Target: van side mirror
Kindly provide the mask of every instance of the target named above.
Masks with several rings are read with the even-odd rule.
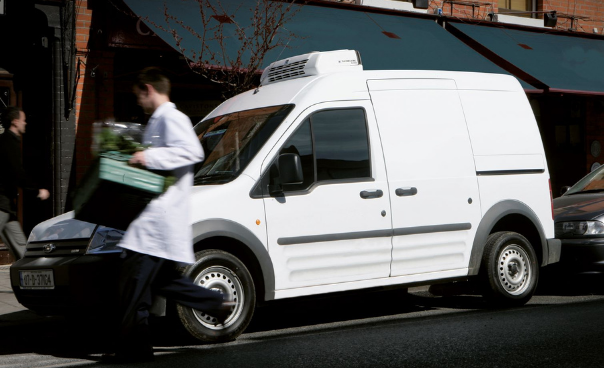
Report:
[[[279,166],[280,176],[282,184],[301,184],[303,181],[303,173],[301,164],[301,160],[299,155],[294,153],[284,153],[279,156]]]
[[[561,187],[560,191],[560,195],[563,195],[572,187],[568,186],[564,186],[562,187]]]
[[[303,175],[301,163],[301,160],[298,154],[292,153],[284,153],[279,156],[278,161],[271,166],[269,174],[270,180],[268,187],[269,193],[272,195],[277,195],[283,192],[283,184],[299,184],[303,182]]]

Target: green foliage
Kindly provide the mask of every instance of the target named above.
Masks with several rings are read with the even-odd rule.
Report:
[[[108,128],[100,129],[100,132],[97,137],[98,141],[99,153],[103,157],[119,161],[128,161],[133,153],[144,150],[149,147],[138,142],[128,135],[120,134]],[[163,171],[153,170],[153,172],[165,177],[163,191],[165,192],[172,185],[176,182],[176,177],[172,175],[172,171]]]
[[[136,142],[131,136],[119,134],[109,129],[106,128],[101,130],[98,136],[99,144],[99,152],[116,151],[122,153],[131,154],[137,151],[143,151],[146,147],[139,142]]]

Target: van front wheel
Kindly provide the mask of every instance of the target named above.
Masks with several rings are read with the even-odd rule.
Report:
[[[489,236],[484,251],[480,275],[483,286],[483,294],[494,307],[506,307],[523,305],[529,301],[536,289],[538,280],[539,270],[536,254],[528,240],[520,234],[513,232],[497,232]]]
[[[214,317],[201,311],[180,305],[176,307],[181,322],[187,331],[196,338],[204,342],[212,343],[225,342],[234,340],[243,332],[250,322],[254,312],[256,300],[254,283],[250,273],[242,262],[232,254],[219,250],[203,250],[196,253],[197,262],[185,268],[184,274],[192,279],[194,283],[219,292],[225,295],[225,299],[238,302],[223,324],[219,324]]]

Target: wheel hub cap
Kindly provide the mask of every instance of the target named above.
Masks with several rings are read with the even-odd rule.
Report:
[[[518,295],[522,293],[530,286],[530,282],[532,271],[529,263],[529,258],[526,252],[522,248],[517,245],[507,245],[500,254],[498,273],[500,283],[507,292],[513,295]]]
[[[234,323],[241,314],[244,303],[244,296],[242,283],[233,271],[225,267],[219,266],[214,266],[206,269],[198,274],[194,281],[197,284],[206,288],[220,293],[224,295],[224,299],[228,301],[234,301],[238,303],[233,309],[228,317],[223,324],[218,324],[216,318],[202,311],[194,311],[195,316],[201,324],[210,329],[218,330],[226,328]]]

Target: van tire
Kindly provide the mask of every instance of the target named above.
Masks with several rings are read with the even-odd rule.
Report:
[[[539,268],[535,251],[528,240],[523,236],[514,232],[498,232],[490,235],[485,246],[480,274],[483,295],[493,307],[511,307],[524,305],[530,300],[536,289],[539,276]]]
[[[231,315],[226,319],[224,324],[215,325],[215,319],[209,315],[181,305],[177,305],[177,313],[182,324],[191,335],[199,340],[208,343],[228,342],[236,339],[246,328],[250,322],[254,312],[256,301],[255,289],[253,280],[247,268],[238,258],[231,254],[220,250],[211,249],[201,251],[196,253],[196,262],[184,269],[184,274],[189,277],[197,284],[217,290],[226,295],[225,299],[238,302]]]

